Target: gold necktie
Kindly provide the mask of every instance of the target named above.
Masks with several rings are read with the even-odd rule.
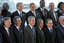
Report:
[[[53,13],[55,20],[56,22],[57,20],[55,13],[53,11]]]

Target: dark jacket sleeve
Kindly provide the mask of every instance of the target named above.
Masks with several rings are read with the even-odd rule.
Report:
[[[0,43],[2,43],[2,36],[0,32]]]

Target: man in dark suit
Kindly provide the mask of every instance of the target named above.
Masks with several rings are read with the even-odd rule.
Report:
[[[49,9],[49,14],[47,18],[53,19],[52,20],[54,25],[57,26],[58,22],[58,16],[56,12],[54,10],[54,3],[50,3],[49,5],[50,11]]]
[[[28,18],[28,24],[26,28],[25,27],[23,34],[24,32],[24,43],[36,43],[36,30],[35,29],[37,28],[34,27],[35,23],[35,17],[31,16],[29,17]]]
[[[2,43],[2,34],[0,32],[0,43]]]
[[[11,12],[7,11],[9,10],[9,6],[8,3],[4,3],[3,5],[2,14],[3,17],[11,17]]]
[[[3,24],[4,25],[0,26],[0,31],[2,35],[2,43],[15,43],[15,41],[14,36],[10,27],[11,23],[11,19],[9,17],[5,17],[3,20]]]
[[[45,0],[41,0],[40,3],[40,7],[37,9],[35,10],[38,11],[40,13],[41,19],[45,20],[44,21],[44,24],[47,17],[48,13],[47,9],[43,8],[45,7]]]
[[[29,16],[33,16],[37,19],[40,19],[41,18],[39,12],[36,11],[36,5],[34,3],[30,3],[30,10],[27,14],[27,20]]]
[[[37,39],[36,37],[37,43],[45,43],[45,36],[43,30],[42,31],[44,24],[42,23],[44,23],[42,19],[38,19],[37,22],[37,26],[36,33]]]
[[[46,43],[62,43],[60,39],[61,39],[59,35],[56,27],[54,26],[53,25],[52,20],[51,19],[47,19],[46,22],[46,26],[44,30],[43,29],[46,39]]]
[[[15,38],[16,43],[23,43],[23,39],[22,41],[23,37],[22,34],[23,36],[22,31],[21,22],[21,18],[19,16],[15,16],[13,20],[14,24],[11,28],[12,28]]]
[[[36,11],[36,5],[33,3],[30,4],[30,11],[26,14],[26,19],[27,19],[27,21],[28,21],[28,18],[29,16],[34,16],[36,20],[37,21],[37,19],[41,19],[39,12]],[[36,26],[36,23],[35,26]],[[28,22],[27,23],[28,23]],[[37,23],[37,22],[36,22]]]
[[[13,21],[13,18],[16,16],[20,16],[22,20],[22,26],[24,29],[25,21],[26,17],[25,12],[22,11],[23,7],[23,4],[21,3],[17,3],[17,11],[13,12],[11,16],[12,20]],[[13,22],[12,22],[12,23],[13,23]]]
[[[57,28],[58,28],[60,33],[59,33],[61,37],[62,41],[62,43],[64,43],[64,16],[60,16],[59,19],[59,23]]]

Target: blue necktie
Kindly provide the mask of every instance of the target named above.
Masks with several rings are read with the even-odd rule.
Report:
[[[50,29],[50,33],[52,34],[53,33],[53,29]]]
[[[32,28],[32,32],[34,37],[35,37],[35,28]]]

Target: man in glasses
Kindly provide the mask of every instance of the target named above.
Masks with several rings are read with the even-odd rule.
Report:
[[[64,16],[60,16],[59,18],[59,22],[58,26],[61,37],[62,41],[62,43],[64,43]]]
[[[46,22],[46,26],[44,30],[43,30],[45,35],[46,41],[46,43],[61,43],[60,37],[57,31],[57,29],[53,24],[53,23],[51,19],[47,19]]]

